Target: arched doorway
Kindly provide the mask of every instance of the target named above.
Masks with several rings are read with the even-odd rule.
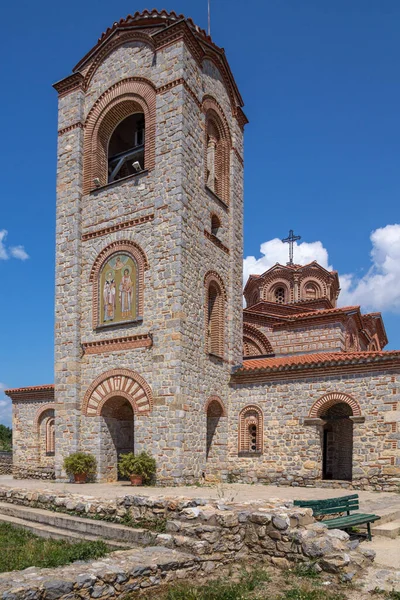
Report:
[[[123,397],[115,396],[108,399],[101,408],[100,415],[100,459],[99,470],[101,479],[108,481],[115,481],[120,478],[117,466],[120,455],[129,452],[134,452],[134,414],[130,401]]]
[[[322,411],[320,417],[323,421],[322,432],[322,448],[323,460],[322,477],[326,480],[343,480],[352,481],[353,448],[353,422],[350,418],[353,414],[352,408],[348,403],[342,402],[338,402],[328,407]]]
[[[208,400],[205,408],[206,416],[206,477],[210,475],[220,477],[222,469],[224,471],[224,462],[226,457],[227,441],[227,421],[225,409],[221,399],[217,396],[211,396]]]

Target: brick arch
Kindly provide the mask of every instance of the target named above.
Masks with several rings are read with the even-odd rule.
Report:
[[[139,317],[143,317],[144,305],[144,272],[149,266],[146,255],[139,245],[131,240],[120,240],[112,243],[105,247],[97,256],[92,266],[90,274],[89,281],[93,284],[92,303],[92,320],[93,328],[97,328],[99,324],[99,281],[101,270],[104,265],[112,255],[120,252],[124,252],[129,254],[137,265],[137,278],[138,300],[137,313]]]
[[[201,61],[202,68],[204,68],[204,62],[208,61],[213,64],[218,71],[221,77],[223,83],[228,94],[231,105],[232,113],[236,115],[237,109],[237,104],[234,91],[232,85],[230,78],[225,66],[210,53],[206,52]]]
[[[261,408],[255,404],[251,404],[246,406],[240,411],[239,416],[238,439],[238,452],[248,452],[249,448],[249,426],[254,424],[257,428],[256,439],[257,452],[263,452],[263,413]]]
[[[327,296],[327,290],[326,281],[322,277],[318,277],[315,275],[310,275],[305,277],[300,280],[300,298],[305,299],[305,289],[307,285],[311,283],[318,289],[319,293],[318,298],[323,296]]]
[[[215,151],[215,158],[214,165],[216,177],[218,184],[218,189],[211,189],[227,204],[229,204],[230,194],[230,153],[232,145],[231,136],[228,122],[222,109],[216,100],[212,97],[208,95],[203,98],[202,109],[205,114],[205,132],[204,155],[205,181],[207,184],[208,154],[208,136],[213,135],[217,140]]]
[[[48,403],[38,409],[35,415],[34,420],[34,425],[35,429],[37,429],[39,425],[40,420],[44,412],[51,410],[55,411],[55,404],[53,403]]]
[[[343,393],[335,392],[325,394],[325,395],[315,401],[310,410],[309,414],[309,418],[316,418],[321,417],[322,413],[334,405],[340,403],[345,403],[349,405],[351,409],[354,416],[361,416],[361,408],[358,402],[352,397],[347,394]]]
[[[224,357],[225,321],[225,305],[227,298],[226,290],[222,279],[215,271],[209,271],[205,276],[204,280],[205,290],[205,302],[204,306],[205,324],[205,349],[208,354],[222,358]]]
[[[275,354],[271,344],[266,336],[254,326],[245,323],[243,326],[243,338],[244,348],[245,348],[247,340],[253,344],[259,350],[259,354],[263,355],[270,354]],[[250,353],[247,355],[244,351],[244,356],[251,355]]]
[[[131,370],[127,369],[114,369],[102,374],[96,378],[88,389],[83,400],[82,413],[86,416],[98,416],[107,400],[113,397],[122,397],[128,400],[131,405],[135,415],[146,415],[152,410],[153,402],[152,392],[150,387],[142,376]]]
[[[224,404],[222,400],[219,396],[215,395],[211,395],[208,399],[205,406],[205,412],[207,416],[218,416],[225,417],[227,416],[227,412]],[[214,402],[218,404],[221,411],[222,412],[218,415],[213,415],[215,414],[208,415],[208,413],[209,409],[213,410],[213,406]]]
[[[149,46],[153,53],[155,52],[155,44],[153,39],[148,34],[141,32],[130,31],[110,40],[96,55],[84,78],[84,90],[87,90],[94,75],[97,70],[106,58],[115,50],[119,47],[127,43],[135,42],[139,42]]]
[[[275,302],[275,290],[281,287],[285,289],[286,296],[285,298],[285,302],[290,302],[292,298],[292,294],[290,285],[290,281],[283,278],[278,278],[280,279],[275,279],[271,282],[263,287],[262,292],[262,296],[264,300],[271,302]]]
[[[225,286],[223,281],[221,277],[217,272],[210,270],[205,274],[204,281],[204,285],[207,289],[211,282],[215,282],[219,287],[220,288],[223,295],[225,302],[227,299],[227,294]]]
[[[93,106],[88,115],[85,124],[83,170],[83,194],[89,193],[94,187],[93,179],[98,178],[101,185],[106,185],[108,180],[107,166],[108,152],[108,142],[116,126],[129,115],[139,110],[144,113],[145,123],[145,169],[151,170],[155,164],[156,99],[156,89],[150,81],[140,77],[131,77],[116,83],[100,96]]]

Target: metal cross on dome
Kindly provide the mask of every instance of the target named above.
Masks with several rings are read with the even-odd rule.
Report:
[[[282,239],[283,244],[284,243],[288,243],[289,245],[289,261],[286,265],[293,265],[293,250],[294,242],[301,239],[301,235],[294,235],[294,231],[290,229],[289,234],[288,238]]]

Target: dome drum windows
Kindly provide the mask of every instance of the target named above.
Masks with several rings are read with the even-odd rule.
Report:
[[[239,456],[246,457],[256,456],[262,454],[263,448],[263,415],[261,409],[254,405],[249,405],[242,410],[239,415],[239,431],[238,450]]]
[[[277,287],[274,292],[275,303],[284,304],[285,302],[285,291],[283,287]]]

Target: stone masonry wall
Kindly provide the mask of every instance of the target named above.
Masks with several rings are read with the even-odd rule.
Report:
[[[43,451],[45,431],[43,427],[40,429],[40,419],[39,415],[43,412],[47,414],[46,408],[54,405],[54,399],[51,393],[48,397],[19,400],[13,400],[13,467],[12,471],[15,478],[23,478],[27,477],[37,479],[50,479],[54,478],[54,456],[46,456]]]
[[[108,54],[95,73],[85,94],[75,90],[59,99],[59,144],[58,157],[56,313],[55,366],[56,378],[56,477],[63,477],[62,460],[65,455],[79,448],[93,452],[100,463],[103,447],[100,434],[102,417],[86,417],[80,410],[85,392],[96,377],[113,369],[130,368],[144,378],[153,392],[153,410],[148,416],[135,416],[135,452],[146,448],[158,461],[160,482],[195,481],[206,468],[206,424],[205,405],[209,395],[218,394],[227,406],[231,365],[241,361],[242,164],[231,150],[231,205],[229,209],[205,189],[204,172],[205,117],[199,105],[206,93],[219,101],[226,116],[237,152],[242,153],[242,132],[233,114],[229,96],[221,75],[211,62],[200,68],[181,40],[157,51],[157,61],[148,46],[140,42],[126,43]],[[145,77],[158,89],[170,82],[156,97],[155,168],[149,171],[82,196],[83,131],[74,124],[83,121],[101,94],[123,78]],[[88,280],[93,264],[100,252],[113,242],[130,240],[141,246],[150,267],[145,273],[143,321],[119,327],[92,329],[92,283]],[[204,276],[208,270],[216,270],[222,278],[227,291],[225,319],[225,356],[223,361],[210,359],[205,352],[204,305],[205,301]],[[82,354],[81,344],[151,333],[152,347]],[[222,222],[221,239],[229,249],[228,255],[204,236],[204,229],[210,230],[211,212],[219,213]],[[151,216],[146,222],[130,226],[124,225],[129,219]],[[82,240],[82,235],[101,230],[105,232]],[[108,232],[106,228],[122,226],[118,231]],[[191,92],[181,83],[176,82],[186,80]]]
[[[12,453],[10,452],[1,452],[0,450],[0,475],[9,474],[13,473],[12,472]]]
[[[257,325],[257,328],[263,332],[269,340],[276,355],[299,354],[303,353],[324,352],[341,352],[345,351],[345,340],[346,330],[343,324],[339,323],[323,324],[284,329],[285,328],[273,329],[268,327]]]
[[[369,374],[335,375],[322,377],[302,378],[282,374],[282,378],[262,383],[233,384],[229,417],[229,476],[232,480],[246,482],[270,482],[293,485],[318,485],[352,487],[356,489],[372,489],[397,492],[400,482],[400,374],[381,371]],[[322,481],[322,430],[318,424],[307,425],[303,422],[308,418],[312,404],[327,393],[349,394],[360,406],[362,418],[353,422],[352,482]],[[264,444],[262,456],[238,457],[238,412],[248,404],[254,404],[260,407],[264,415]]]
[[[111,500],[93,498],[76,494],[57,494],[43,490],[37,492],[1,487],[0,492],[0,501],[84,516],[96,515],[96,520],[122,519],[127,512],[133,520],[150,522],[162,518],[166,520],[167,534],[148,533],[148,543],[170,549],[171,555],[177,550],[187,555],[188,565],[197,564],[197,568],[209,573],[224,564],[256,558],[269,561],[278,566],[288,568],[292,562],[316,563],[321,570],[340,574],[346,580],[351,580],[373,561],[374,552],[359,546],[359,540],[350,541],[347,533],[337,530],[328,531],[323,523],[315,522],[310,509],[293,507],[291,503],[277,500],[252,502],[240,504],[229,502],[167,497],[149,498],[145,496],[127,496]],[[138,577],[146,573],[132,569],[139,564],[132,564],[137,555],[134,551],[118,551],[109,560],[85,564],[86,579],[82,577],[81,564],[51,571],[41,569],[39,578],[35,569],[23,572],[17,581],[13,577],[13,587],[19,590],[23,589],[46,590],[47,582],[65,583],[65,593],[113,583],[121,584],[110,589],[109,595],[119,595],[126,591],[134,591],[146,586]],[[9,591],[7,577],[0,575],[0,592]],[[106,577],[111,561],[114,578]],[[23,591],[15,592],[15,598],[19,598]],[[157,570],[155,557],[152,558],[153,567]],[[156,577],[153,581],[153,585],[160,582]],[[141,550],[144,559],[147,552]],[[119,578],[115,577],[119,573],[123,575]]]

